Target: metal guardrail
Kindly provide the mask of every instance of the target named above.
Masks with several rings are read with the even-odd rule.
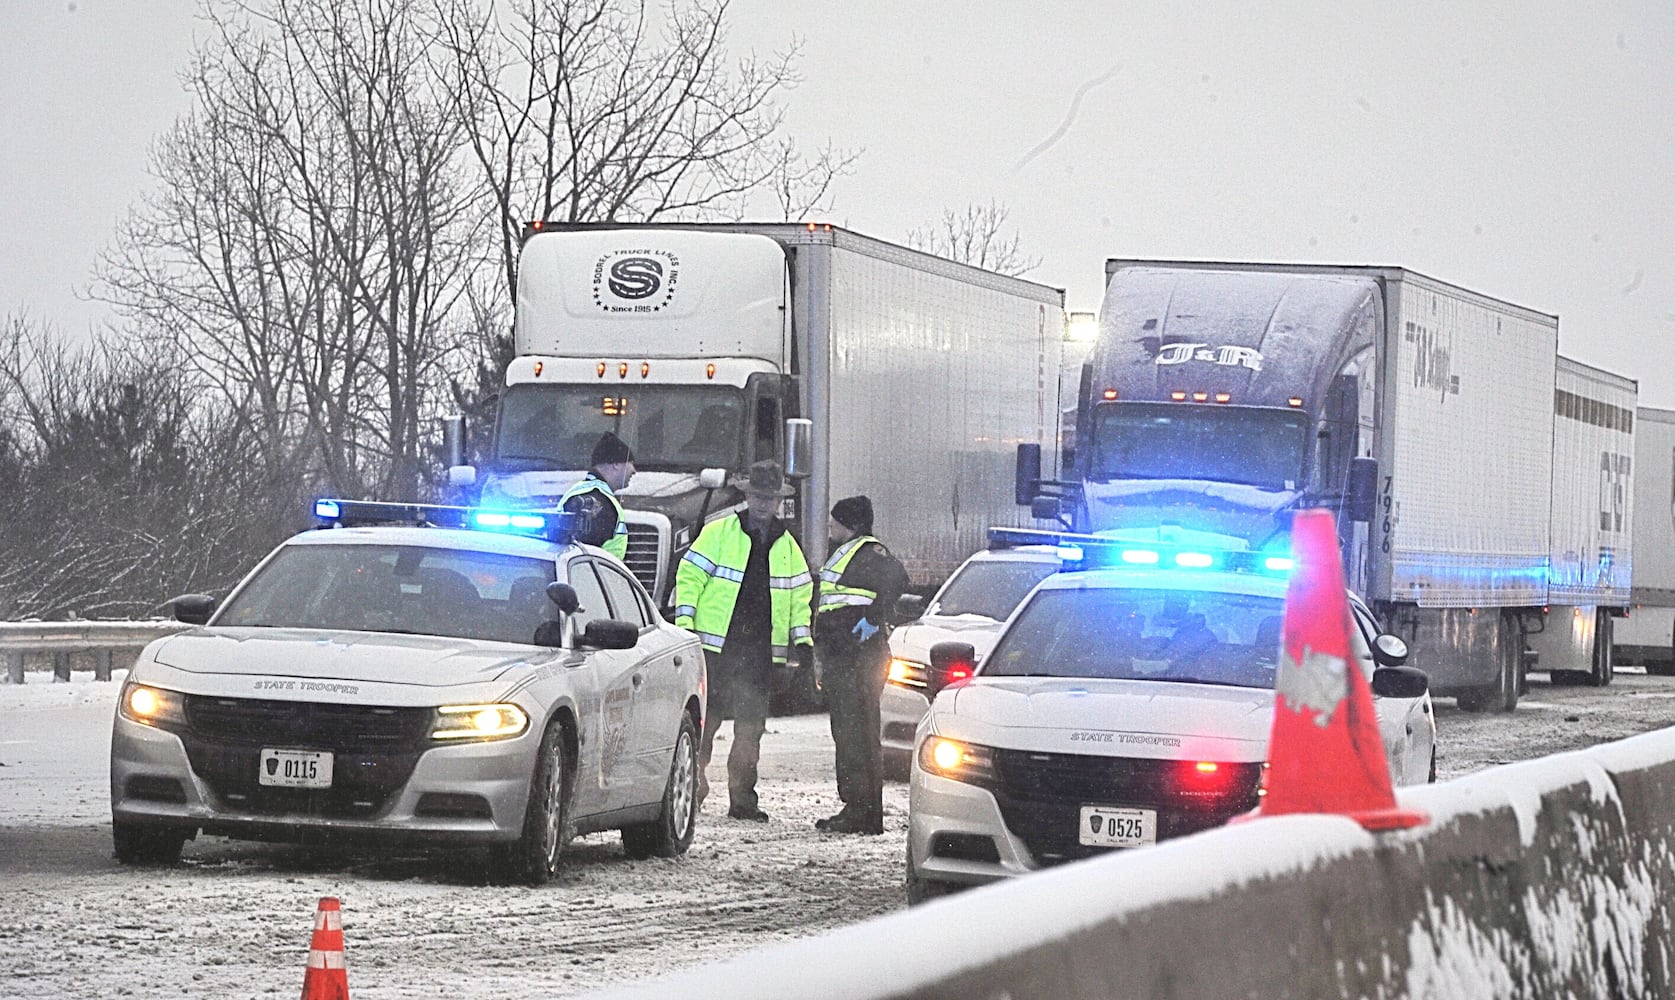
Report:
[[[4,657],[7,680],[15,684],[24,684],[26,662],[31,655],[51,655],[54,680],[67,682],[70,678],[70,658],[72,653],[93,652],[95,679],[109,681],[115,653],[126,650],[137,651],[153,640],[193,627],[174,620],[134,621],[0,622],[0,656]]]

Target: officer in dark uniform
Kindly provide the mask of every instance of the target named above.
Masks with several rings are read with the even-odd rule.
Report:
[[[889,627],[895,603],[909,582],[904,568],[882,542],[872,536],[873,509],[866,495],[841,499],[832,508],[829,528],[830,554],[820,574],[815,631],[816,652],[829,708],[838,790],[843,806],[840,812],[815,824],[818,830],[877,835],[883,833],[883,779],[879,701],[887,673]]]
[[[577,541],[602,547],[620,560],[626,558],[628,533],[622,507],[615,491],[625,488],[636,471],[631,450],[619,437],[607,431],[601,437],[592,451],[588,473],[561,496],[558,507],[577,516],[578,525],[575,535]]]

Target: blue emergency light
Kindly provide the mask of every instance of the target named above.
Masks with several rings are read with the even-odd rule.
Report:
[[[526,535],[560,543],[571,541],[574,516],[564,511],[503,510],[428,504],[348,500],[329,498],[316,500],[314,512],[322,527],[342,527],[376,525],[402,525],[480,530]]]
[[[1256,552],[1241,548],[1219,547],[1201,544],[1208,539],[1195,538],[1184,544],[1166,541],[1115,536],[1134,533],[1087,534],[1034,529],[993,527],[989,531],[989,548],[1000,549],[1029,545],[1052,547],[1059,557],[1061,572],[1128,566],[1200,570],[1221,570],[1287,576],[1295,569],[1295,560],[1287,555],[1276,555],[1272,549]]]

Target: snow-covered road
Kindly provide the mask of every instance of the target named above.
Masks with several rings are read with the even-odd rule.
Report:
[[[797,717],[770,721],[762,768],[763,807],[774,817],[766,826],[725,819],[725,792],[709,800],[690,855],[678,860],[629,861],[612,833],[576,841],[559,883],[539,890],[486,885],[470,856],[330,851],[202,839],[188,845],[183,866],[169,870],[119,868],[110,858],[107,776],[108,728],[118,682],[40,683],[0,687],[0,997],[257,997],[294,995],[300,987],[315,903],[324,894],[342,899],[351,994],[362,1000],[430,995],[477,998],[566,996],[857,921],[900,907],[906,787],[888,785],[886,835],[872,838],[821,835],[811,824],[837,807],[825,717]],[[1438,707],[1441,778],[1675,724],[1675,680],[1625,671],[1609,689],[1552,688],[1539,676],[1513,716],[1466,716],[1445,699]],[[710,779],[724,789],[723,744]]]

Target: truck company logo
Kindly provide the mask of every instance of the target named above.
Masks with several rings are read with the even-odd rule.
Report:
[[[592,279],[593,300],[600,310],[607,313],[657,313],[671,301],[677,287],[680,270],[680,260],[674,253],[665,250],[632,249],[607,252],[595,264]]]
[[[1301,661],[1294,660],[1288,648],[1283,652],[1276,682],[1276,691],[1289,710],[1297,712],[1308,709],[1316,713],[1313,722],[1324,729],[1329,724],[1336,709],[1348,695],[1346,662],[1343,658],[1315,651],[1305,646]]]
[[[1261,353],[1252,348],[1237,346],[1224,346],[1212,347],[1206,343],[1193,343],[1181,342],[1161,346],[1154,361],[1158,365],[1175,365],[1193,361],[1206,362],[1224,366],[1242,366],[1254,371],[1261,371],[1263,359]]]

